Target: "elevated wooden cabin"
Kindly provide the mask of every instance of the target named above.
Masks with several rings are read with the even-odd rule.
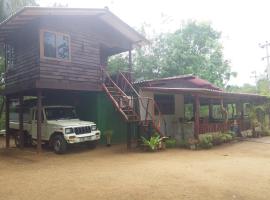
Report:
[[[129,51],[130,71],[131,69],[131,50],[137,45],[141,45],[147,42],[145,38],[107,9],[71,8],[54,8],[32,7],[25,7],[10,17],[0,24],[0,43],[3,47],[5,56],[5,60],[4,89],[2,93],[6,98],[6,126],[7,138],[6,143],[9,147],[9,106],[11,98],[19,98],[21,104],[24,96],[38,96],[38,115],[37,122],[38,148],[41,149],[41,119],[42,97],[47,96],[55,96],[57,101],[59,93],[64,91],[91,92],[104,90],[104,68],[106,68],[108,57],[123,52]],[[121,112],[127,121],[135,116],[130,116],[119,108],[119,104],[114,104]],[[121,98],[126,97],[120,89],[116,85],[115,87],[121,95]],[[20,134],[23,129],[22,120],[22,115],[20,115],[20,123],[21,121]],[[115,98],[119,97],[112,97],[109,91],[107,91],[111,98],[112,102],[116,102]],[[132,109],[125,112],[133,113]],[[72,93],[66,98],[72,98]]]
[[[88,9],[56,8],[26,7],[21,10],[10,17],[0,25],[0,42],[5,45],[6,63],[5,86],[5,95],[36,89],[52,89],[75,90],[96,91],[101,90],[101,79],[100,66],[106,66],[107,61],[109,56],[131,50],[134,46],[142,43],[146,40],[142,36],[122,21],[107,9]]]

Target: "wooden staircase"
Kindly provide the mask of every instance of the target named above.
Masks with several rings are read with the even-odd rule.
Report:
[[[146,130],[148,129],[150,122],[153,129],[162,136],[166,136],[166,123],[157,105],[152,98],[145,97],[141,97],[123,73],[119,72],[119,75],[121,78],[121,83],[125,83],[120,85],[118,81],[114,81],[111,77],[107,71],[102,68],[101,69],[103,80],[102,87],[105,92],[112,102],[115,108],[119,111],[126,122],[137,122]],[[151,114],[149,106],[150,102],[152,103],[155,108],[157,112],[157,116]],[[141,119],[139,109],[140,105],[143,110],[144,110],[145,114],[145,119]],[[161,131],[161,120],[165,126],[165,130]],[[143,100],[146,100],[147,104],[145,107]],[[129,95],[126,94],[127,91]],[[119,77],[117,78],[119,81]]]
[[[119,111],[126,122],[138,122],[140,121],[140,117],[139,116],[135,111],[135,109],[133,109],[133,106],[131,101],[131,97],[127,96],[120,88],[111,78],[107,72],[103,72],[106,73],[106,77],[104,82],[102,85],[102,87],[105,92],[112,102],[115,108]]]

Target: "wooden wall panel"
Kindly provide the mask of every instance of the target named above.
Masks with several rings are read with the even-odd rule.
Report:
[[[17,91],[13,88],[18,88],[17,92],[18,91],[23,90],[22,86],[25,85],[35,87],[32,83],[39,78],[39,56],[38,37],[37,32],[38,34],[38,24],[35,20],[29,24],[23,27],[10,36],[9,43],[14,47],[15,51],[15,59],[14,66],[7,69],[6,74],[6,78],[5,82],[6,82],[5,90],[8,91],[8,90]]]
[[[24,85],[29,89],[29,87],[38,88],[58,89],[85,90],[101,90],[100,84],[101,84],[100,72],[99,65],[106,63],[108,56],[113,52],[126,51],[130,46],[129,41],[119,33],[96,17],[82,17],[76,16],[68,17],[44,16],[25,26],[9,39],[15,44],[16,63],[15,67],[7,71],[6,88],[15,91],[16,87],[21,90]],[[40,30],[45,30],[67,34],[70,36],[70,52],[71,58],[69,61],[48,59],[40,56]]]

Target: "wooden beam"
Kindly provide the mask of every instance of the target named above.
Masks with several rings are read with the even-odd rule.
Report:
[[[10,100],[8,96],[6,96],[5,101],[6,101],[5,103],[6,107],[5,112],[5,121],[6,137],[6,148],[9,148],[10,146],[10,134],[9,119],[9,114],[10,110],[9,108]]]
[[[42,143],[41,139],[43,138],[41,138],[42,132],[41,134],[42,129],[41,131],[42,121],[41,122],[42,118],[42,94],[41,90],[38,90],[37,93],[37,99],[38,97],[37,106],[37,153],[41,153],[42,149],[41,143]]]
[[[200,99],[198,95],[196,96],[195,97],[195,116],[194,131],[194,136],[197,140],[199,138],[200,122]]]
[[[19,96],[19,134],[20,142],[19,140],[21,150],[23,147],[24,149],[24,141],[25,137],[24,139],[23,123],[23,96],[21,93]]]

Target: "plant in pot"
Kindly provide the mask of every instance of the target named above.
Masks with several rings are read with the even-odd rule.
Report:
[[[106,130],[105,132],[104,130],[104,134],[106,141],[106,146],[109,147],[111,146],[111,140],[113,133],[113,131],[111,130]]]
[[[142,138],[143,146],[146,147],[146,150],[154,151],[158,150],[158,149],[160,145],[162,140],[159,135],[154,135],[156,136],[152,136],[149,140],[145,139],[147,138],[141,137]]]
[[[199,142],[198,139],[190,138],[188,141],[189,146],[191,150],[196,150],[198,146]]]

